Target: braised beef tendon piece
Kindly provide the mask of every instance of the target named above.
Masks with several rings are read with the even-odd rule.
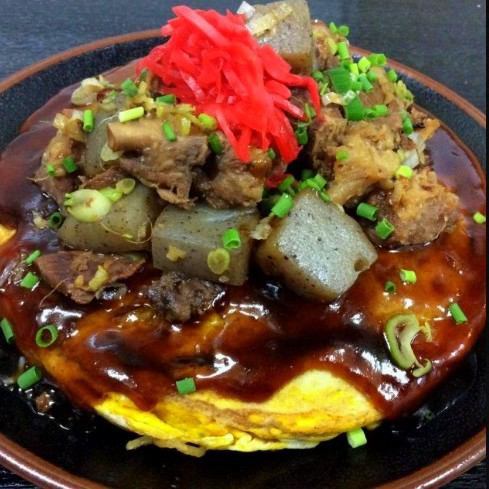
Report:
[[[54,253],[43,255],[36,260],[36,265],[43,279],[54,289],[68,296],[75,302],[81,304],[88,304],[94,299],[97,292],[103,287],[128,278],[135,274],[144,263],[145,259],[113,255],[107,255],[81,251],[62,251]]]
[[[184,323],[200,316],[210,309],[221,296],[224,292],[223,287],[217,284],[197,278],[192,278],[176,272],[164,273],[159,280],[154,282],[146,289],[145,294],[157,310],[161,311],[167,320],[171,322]]]
[[[147,186],[155,188],[158,194],[164,201],[184,207],[189,207],[192,203],[190,192],[192,184],[192,168],[203,166],[209,154],[206,136],[189,136],[179,138],[175,142],[163,141],[144,150],[142,156],[137,158],[121,158],[120,163],[121,168],[137,178]]]
[[[239,160],[231,146],[221,137],[223,148],[222,154],[216,156],[216,160],[209,165],[209,169],[200,172],[195,180],[196,189],[211,206],[217,208],[244,207],[254,207],[261,201],[265,185],[265,181],[272,169],[272,162],[267,152],[252,148],[251,153],[251,163],[244,163]]]
[[[387,218],[394,227],[394,231],[385,243],[391,245],[412,245],[428,243],[436,239],[442,232],[451,230],[460,217],[459,204],[459,198],[438,180],[435,172],[427,167],[416,171],[411,179],[405,178],[397,179],[392,190],[388,192],[376,192],[369,197],[368,202],[379,209],[379,219]],[[371,232],[370,236],[375,241],[379,241],[376,232]]]

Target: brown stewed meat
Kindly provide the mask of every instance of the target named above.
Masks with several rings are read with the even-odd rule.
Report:
[[[127,177],[127,173],[122,170],[117,166],[113,166],[101,173],[92,178],[87,180],[83,185],[84,188],[99,190],[108,187],[113,186],[123,179]]]
[[[370,196],[369,203],[379,208],[379,219],[386,218],[394,225],[395,231],[389,239],[388,244],[412,245],[426,243],[434,240],[443,232],[451,228],[459,218],[458,204],[459,198],[439,181],[434,171],[429,168],[425,167],[415,173],[412,179],[401,178],[397,179],[391,192],[378,192]],[[375,233],[371,233],[371,238],[376,239]]]
[[[192,169],[204,165],[209,154],[208,144],[206,136],[188,136],[179,138],[173,142],[165,141],[155,144],[149,148],[144,150],[142,156],[137,158],[121,158],[120,163],[122,169],[134,176],[147,186],[155,188],[162,199],[173,204],[188,207],[192,202],[189,195],[192,184]]]
[[[203,314],[212,307],[216,300],[222,296],[224,290],[221,286],[207,281],[195,278],[188,278],[184,275],[176,272],[162,274],[161,280],[155,282],[147,289],[146,294],[148,298],[156,308],[162,312],[167,320],[173,322],[183,323],[199,316]]]
[[[106,286],[128,278],[137,272],[144,263],[144,259],[115,255],[108,255],[82,251],[62,251],[54,253],[43,255],[37,259],[35,263],[42,277],[51,287],[68,296],[74,301],[80,304],[87,304],[92,301],[99,290]]]

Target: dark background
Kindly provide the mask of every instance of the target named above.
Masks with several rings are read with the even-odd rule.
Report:
[[[426,74],[456,91],[485,113],[486,105],[486,1],[480,0],[309,0],[313,16],[348,24],[352,31],[350,37],[353,44],[373,51],[384,52],[389,56]],[[180,2],[160,0],[0,0],[0,79],[32,63],[74,46],[109,36],[158,27],[171,15],[171,4],[184,3],[203,8],[237,8],[240,1],[184,0]],[[449,485],[448,489],[487,488],[485,462]],[[0,488],[29,488],[33,487],[0,467]]]

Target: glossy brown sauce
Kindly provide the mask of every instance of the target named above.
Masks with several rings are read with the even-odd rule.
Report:
[[[211,389],[228,396],[250,401],[261,401],[268,398],[288,381],[308,369],[327,369],[346,379],[366,394],[385,415],[391,418],[413,408],[443,379],[473,346],[485,323],[485,226],[475,225],[470,216],[477,210],[485,212],[485,184],[476,165],[449,131],[441,128],[428,145],[438,176],[460,196],[464,219],[452,234],[443,234],[434,244],[409,251],[395,252],[380,251],[378,260],[343,297],[328,305],[307,302],[253,270],[250,281],[243,287],[230,287],[215,311],[200,321],[185,326],[168,324],[149,307],[140,291],[159,274],[148,266],[129,282],[129,292],[122,300],[98,302],[86,307],[78,306],[42,284],[32,292],[18,287],[19,278],[26,272],[19,263],[31,250],[54,251],[62,247],[51,230],[40,231],[32,225],[33,211],[47,215],[56,208],[29,179],[39,165],[42,152],[55,131],[50,124],[56,112],[69,105],[70,88],[62,92],[28,119],[22,129],[22,134],[9,145],[0,159],[0,223],[17,226],[17,235],[0,249],[0,316],[9,318],[14,325],[19,349],[35,364],[41,364],[78,406],[90,406],[109,391],[122,392],[144,409],[149,409],[166,393],[175,391],[175,380],[187,376],[196,376],[198,389]],[[416,313],[421,321],[430,320],[435,338],[429,344],[420,334],[413,345],[418,357],[431,359],[434,365],[433,372],[417,380],[391,363],[383,335],[383,327],[388,317],[406,310]],[[51,349],[41,350],[35,345],[34,336],[38,325],[56,323],[61,329],[60,341]],[[447,306],[452,300],[457,301],[470,319],[469,324],[456,326],[448,315]],[[419,277],[416,285],[402,285],[398,278],[400,268],[414,269]],[[385,280],[393,280],[399,287],[396,295],[388,295],[383,292]],[[126,68],[115,76],[124,78]]]

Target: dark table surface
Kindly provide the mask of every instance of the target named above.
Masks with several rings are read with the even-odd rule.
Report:
[[[309,0],[314,16],[350,25],[352,32],[349,39],[355,44],[373,51],[382,52],[428,75],[453,89],[485,113],[486,104],[486,2],[482,0],[366,0]],[[27,65],[74,46],[109,36],[158,27],[170,16],[171,5],[185,3],[203,8],[226,6],[235,10],[241,0],[227,2],[212,0],[182,0],[181,2],[158,0],[0,0],[0,80]],[[486,465],[482,463],[449,485],[449,489],[486,488]],[[0,488],[32,488],[32,486],[0,467]]]

